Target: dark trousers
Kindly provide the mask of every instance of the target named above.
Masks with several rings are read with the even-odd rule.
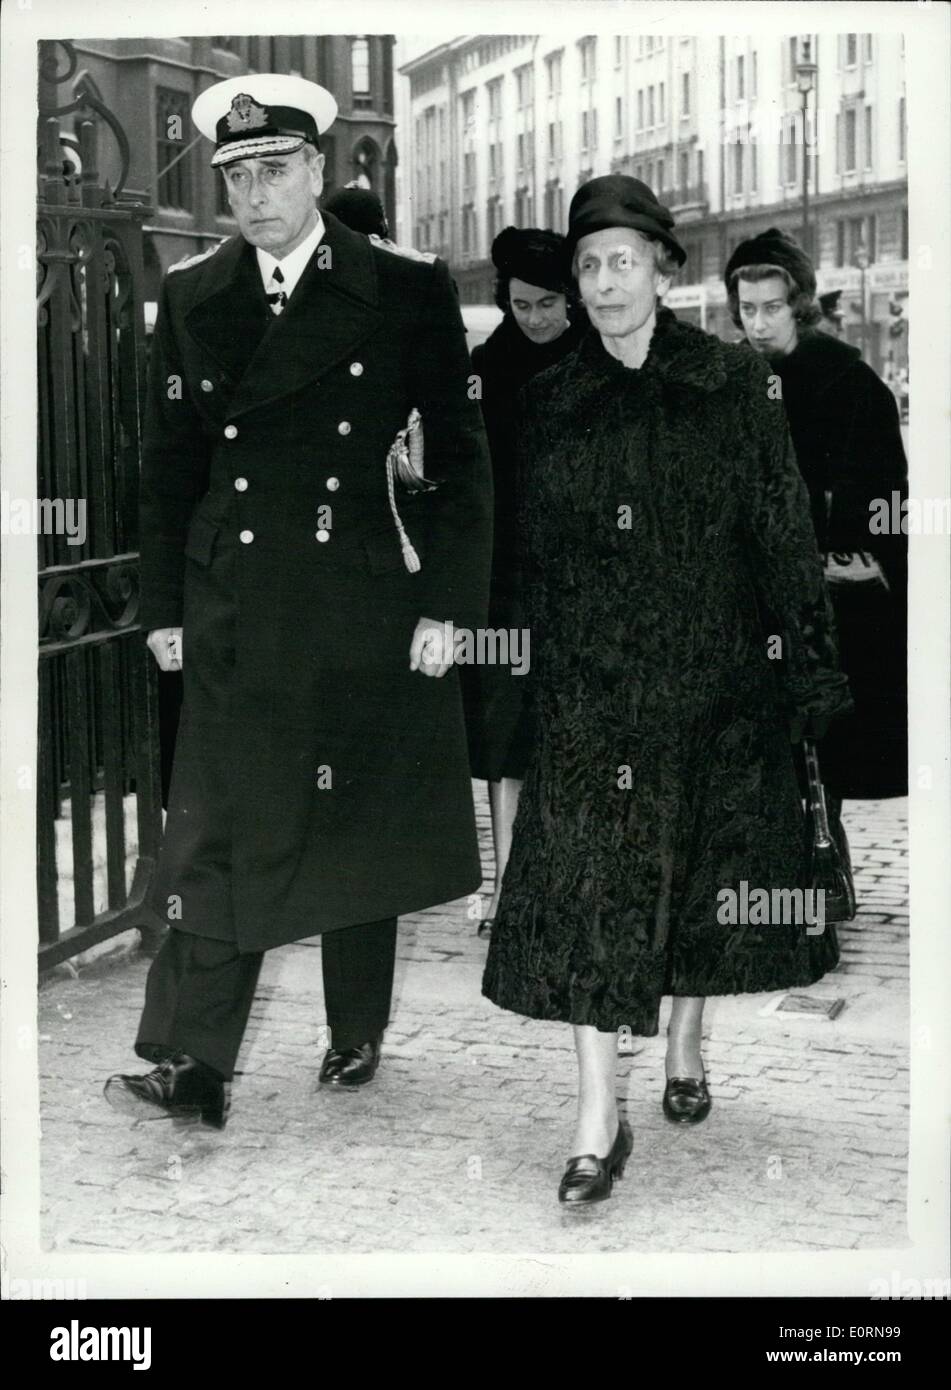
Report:
[[[144,1007],[135,1046],[137,1055],[154,1062],[174,1051],[181,1051],[203,1062],[230,1081],[253,1000],[263,953],[241,953],[229,942],[195,935],[171,928],[149,970]],[[331,931],[322,936],[322,967],[330,1045],[341,1051],[361,1044],[383,1032],[389,1020],[396,946],[396,918]]]

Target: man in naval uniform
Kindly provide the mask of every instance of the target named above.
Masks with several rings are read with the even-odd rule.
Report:
[[[394,255],[317,210],[324,159],[317,142],[337,114],[332,95],[302,78],[252,74],[210,86],[193,105],[193,120],[214,146],[240,233],[217,249],[172,268],[164,283],[153,343],[141,490],[141,624],[161,669],[183,669],[185,692],[164,841],[149,904],[171,927],[151,968],[135,1051],[157,1065],[151,1073],[110,1077],[105,1095],[126,1114],[162,1113],[225,1125],[233,1071],[265,949],[320,934],[329,1042],[318,1077],[326,1085],[352,1087],[372,1080],[389,1014],[398,916],[477,891],[481,877],[451,626],[484,626],[491,544],[491,485],[478,402],[470,399],[464,329],[446,266]],[[415,409],[421,416],[428,490],[388,469],[389,449]]]

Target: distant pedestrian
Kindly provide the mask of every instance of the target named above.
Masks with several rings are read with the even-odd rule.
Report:
[[[323,208],[352,230],[366,235],[373,244],[411,259],[432,263],[437,259],[435,254],[396,244],[390,236],[389,226],[381,200],[373,191],[356,184],[348,184],[343,188],[335,191],[323,200]]]
[[[702,1122],[712,1105],[700,1049],[704,997],[803,986],[820,978],[839,958],[834,932],[810,935],[802,919],[723,918],[724,890],[803,888],[804,820],[791,747],[804,730],[816,735],[849,702],[845,680],[837,669],[833,624],[803,488],[780,402],[770,399],[766,364],[676,318],[657,304],[684,258],[669,210],[637,179],[612,174],[583,184],[571,202],[567,244],[591,326],[576,352],[527,385],[519,448],[523,469],[520,506],[537,707],[537,741],[523,787],[506,876],[489,948],[482,990],[498,1005],[530,1017],[574,1024],[580,1084],[574,1151],[558,1189],[562,1202],[587,1203],[607,1198],[632,1149],[614,1097],[619,1034],[656,1035],[662,995],[672,994],[662,1109],[676,1123]]]
[[[728,302],[735,323],[778,377],[798,463],[809,492],[816,543],[824,557],[836,616],[842,662],[855,704],[854,714],[837,722],[819,748],[820,767],[834,813],[843,799],[899,796],[907,794],[907,535],[879,535],[870,527],[877,500],[907,495],[907,465],[893,392],[863,360],[855,347],[817,330],[816,276],[811,262],[795,241],[774,228],[738,245],[724,270]]]
[[[560,361],[578,346],[586,318],[577,301],[566,258],[564,237],[548,230],[506,228],[494,240],[491,254],[496,271],[495,300],[504,317],[487,341],[473,348],[472,363],[481,391],[481,404],[491,451],[495,491],[494,542],[489,627],[495,630],[521,628],[516,508],[518,398],[524,383]],[[493,897],[478,931],[486,935],[491,929],[507,861],[518,796],[534,737],[528,696],[529,681],[504,664],[462,667],[472,773],[488,782],[496,867]]]

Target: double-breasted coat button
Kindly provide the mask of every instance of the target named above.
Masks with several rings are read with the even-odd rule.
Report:
[[[248,544],[252,543],[254,539],[254,535],[253,531],[249,529],[244,529],[239,534],[239,539],[244,544]]]
[[[338,434],[345,436],[351,432],[351,425],[348,421],[344,420],[338,424]]]
[[[230,424],[224,428],[224,434],[225,438],[232,440],[237,437],[238,431],[236,425]]]
[[[200,383],[200,387],[203,392],[209,392],[213,391],[213,383],[207,379],[203,379]]]
[[[321,528],[315,533],[317,542],[326,543],[330,538],[330,534],[328,530]]]
[[[242,492],[246,491],[249,485],[248,480],[244,477],[239,477],[234,480],[235,490]]]
[[[334,492],[340,488],[340,480],[336,477],[329,477],[326,481],[325,485],[328,491]]]
[[[354,377],[358,377],[362,375],[364,370],[363,363],[356,361],[350,364],[350,372]]]

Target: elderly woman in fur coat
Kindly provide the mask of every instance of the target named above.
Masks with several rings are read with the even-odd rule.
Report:
[[[633,1142],[618,1116],[615,1083],[619,1034],[656,1035],[662,995],[671,994],[664,1111],[675,1122],[702,1121],[711,1104],[700,1050],[704,997],[809,985],[837,963],[836,935],[784,910],[768,923],[742,907],[752,891],[804,888],[804,818],[793,761],[793,741],[821,733],[836,714],[849,708],[804,485],[793,456],[781,401],[770,399],[768,366],[748,351],[724,344],[657,307],[683,257],[670,215],[644,183],[612,174],[581,186],[571,204],[567,247],[592,326],[576,352],[526,386],[519,451],[527,617],[530,625],[539,738],[526,775],[482,987],[488,998],[517,1014],[573,1024],[581,1084],[573,1153],[558,1189],[562,1202],[602,1201],[623,1169]]]

